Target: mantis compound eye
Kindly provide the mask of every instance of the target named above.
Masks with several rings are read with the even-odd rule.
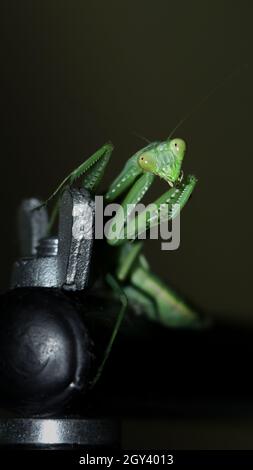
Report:
[[[184,140],[179,138],[175,138],[170,141],[170,147],[173,154],[181,160],[183,159],[186,149],[186,144]]]
[[[147,152],[140,155],[138,162],[140,167],[145,171],[152,172],[154,172],[155,168],[154,156]]]

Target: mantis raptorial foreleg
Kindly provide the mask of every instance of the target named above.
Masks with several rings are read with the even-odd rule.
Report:
[[[143,172],[141,168],[138,163],[139,153],[141,152],[138,152],[129,158],[120,174],[118,176],[109,187],[105,197],[108,202],[112,202],[113,201],[123,194],[126,190],[132,186],[138,176],[140,176]]]
[[[131,218],[131,211],[128,211],[129,206],[133,210],[135,205],[139,202],[152,183],[155,176],[149,173],[146,173],[139,178],[125,198],[120,208],[112,220],[108,234],[108,244],[116,246],[121,245],[127,240],[133,240],[139,237],[148,230],[158,225],[162,222],[167,222],[175,218],[182,209],[190,197],[195,187],[197,180],[194,176],[188,176],[186,182],[172,188],[161,196],[144,210],[134,217]]]
[[[130,214],[130,212],[140,201],[146,193],[154,180],[155,176],[150,173],[145,173],[136,181],[126,196],[121,204],[121,206],[111,221],[109,231],[107,236],[107,240],[110,245],[115,245],[120,244],[120,241],[124,241],[125,237],[121,237],[124,233],[124,227],[127,220]]]
[[[84,187],[92,191],[96,189],[102,178],[106,167],[110,158],[114,147],[111,143],[108,143],[96,151],[93,155],[86,160],[78,167],[70,173],[69,173],[42,205],[37,207],[36,210],[46,205],[57,195],[62,194],[68,185],[72,185],[76,180],[87,173],[86,177],[84,181]]]
[[[64,179],[53,192],[44,203],[34,209],[37,210],[46,205],[56,196],[62,194],[68,185],[72,185],[77,179],[84,175],[85,175],[83,182],[83,187],[91,191],[95,191],[97,188],[104,174],[107,165],[110,159],[113,150],[113,146],[110,142],[99,149],[90,157],[78,167],[65,177]],[[52,211],[48,227],[48,232],[49,234],[53,226],[58,213],[59,205],[59,199],[58,199]]]
[[[180,212],[189,199],[195,187],[197,180],[194,176],[188,176],[186,182],[177,187],[172,188],[161,196],[133,219],[129,221],[126,229],[125,230],[125,237],[129,239],[133,240],[139,237],[148,230],[158,225],[163,222],[167,222],[175,218]],[[118,244],[120,244],[120,240]]]

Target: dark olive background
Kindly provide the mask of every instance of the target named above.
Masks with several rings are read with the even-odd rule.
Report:
[[[188,148],[184,166],[185,172],[193,172],[198,176],[199,182],[191,203],[182,214],[181,245],[178,251],[168,253],[160,251],[160,242],[147,242],[147,249],[156,271],[167,281],[177,286],[204,309],[210,310],[215,314],[252,322],[251,274],[252,268],[252,229],[251,188],[253,161],[251,137],[252,97],[252,27],[253,5],[251,1],[232,2],[223,0],[185,1],[55,1],[21,1],[10,0],[1,2],[1,91],[1,204],[2,226],[1,285],[3,289],[8,285],[10,266],[17,253],[15,237],[15,210],[22,197],[34,195],[45,197],[66,174],[106,141],[111,140],[115,145],[115,152],[106,178],[115,176],[127,158],[145,144],[132,133],[141,133],[151,140],[164,139],[182,116],[212,88],[231,72],[236,72],[209,100],[205,105],[184,123],[177,134],[187,140]],[[164,191],[166,186],[160,182],[156,186],[156,193]]]
[[[177,286],[203,308],[213,311],[213,315],[236,316],[241,320],[252,321],[251,273],[252,267],[252,230],[251,187],[253,162],[251,135],[252,97],[252,23],[253,5],[251,1],[136,1],[17,1],[1,1],[1,142],[1,206],[2,224],[1,285],[4,289],[8,284],[10,265],[17,252],[15,237],[15,211],[21,197],[35,195],[45,197],[63,176],[105,142],[111,140],[115,145],[115,151],[106,178],[115,176],[127,158],[137,149],[145,145],[133,132],[141,133],[151,140],[164,139],[181,117],[228,74],[239,69],[238,73],[213,95],[206,104],[183,124],[177,134],[186,139],[188,146],[184,167],[185,172],[193,172],[198,176],[199,182],[192,201],[182,214],[181,245],[176,252],[162,252],[158,241],[147,242],[147,249],[156,271],[167,281]],[[156,193],[164,191],[166,186],[160,182],[156,186]]]

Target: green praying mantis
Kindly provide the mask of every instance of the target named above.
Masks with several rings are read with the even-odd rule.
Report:
[[[243,66],[239,66],[218,83],[181,119],[165,141],[157,141],[149,144],[138,151],[128,159],[118,177],[111,183],[104,196],[105,201],[109,203],[121,199],[120,209],[110,221],[106,247],[111,250],[110,257],[114,260],[113,268],[109,273],[105,266],[104,280],[116,299],[121,305],[113,331],[101,364],[91,385],[95,384],[99,378],[112,347],[114,341],[128,307],[137,315],[142,314],[151,321],[156,322],[165,327],[194,329],[205,328],[211,324],[210,319],[202,315],[151,271],[149,264],[143,253],[143,244],[140,240],[140,235],[160,224],[175,219],[189,200],[197,183],[196,176],[190,175],[184,178],[182,166],[186,151],[186,145],[184,140],[179,138],[171,138],[175,131],[219,89],[241,71]],[[108,142],[68,175],[59,185],[43,205],[47,204],[57,195],[61,195],[67,187],[75,184],[76,180],[82,178],[81,185],[93,195],[97,195],[99,186],[111,157],[114,146]],[[152,208],[147,208],[130,220],[129,205],[132,212],[150,188],[156,177],[163,179],[168,185],[169,189],[152,204]],[[57,203],[52,213],[49,229],[52,227],[60,205]],[[243,68],[248,67],[245,63]]]
[[[183,208],[192,194],[197,182],[196,177],[191,175],[183,178],[182,165],[186,150],[186,145],[184,140],[178,138],[168,139],[164,141],[151,143],[134,154],[126,163],[120,174],[111,184],[105,194],[104,199],[110,203],[122,197],[121,208],[110,221],[108,244],[114,258],[114,271],[105,273],[105,281],[121,305],[114,328],[101,365],[94,380],[93,384],[98,380],[109,354],[123,318],[129,306],[136,314],[143,313],[149,320],[157,322],[167,327],[184,328],[199,328],[205,323],[199,314],[157,276],[152,272],[142,251],[143,243],[138,238],[139,233],[148,230],[153,226],[161,222],[161,212],[167,221],[174,218]],[[57,195],[61,195],[68,186],[72,186],[78,179],[82,178],[81,186],[94,195],[98,194],[98,188],[110,159],[113,151],[112,143],[107,143],[98,150],[63,180],[43,205],[48,204],[50,200]],[[129,215],[128,210],[129,205],[133,208],[140,202],[154,181],[157,176],[168,182],[169,189],[152,204],[152,211],[145,210],[130,221],[130,229],[126,230],[126,223]],[[120,237],[115,234],[113,229],[116,224],[119,229]],[[52,221],[57,213],[58,203],[52,215]],[[136,233],[136,218],[138,223]],[[130,230],[131,240],[128,240]],[[177,210],[172,209],[176,206]]]

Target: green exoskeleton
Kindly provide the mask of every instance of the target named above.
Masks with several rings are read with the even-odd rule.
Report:
[[[199,315],[172,290],[155,275],[151,271],[148,263],[142,252],[142,243],[138,238],[139,233],[149,229],[155,224],[160,224],[161,207],[163,207],[163,221],[164,219],[164,207],[166,207],[166,220],[172,219],[176,214],[173,209],[176,203],[180,211],[188,201],[195,187],[197,180],[193,175],[183,178],[182,167],[186,149],[186,143],[181,139],[175,138],[152,143],[135,153],[126,163],[120,174],[111,184],[105,195],[105,201],[112,202],[124,196],[121,205],[122,210],[117,212],[110,223],[108,242],[115,258],[115,272],[106,273],[106,283],[111,287],[114,294],[121,302],[121,307],[115,327],[102,364],[98,371],[95,381],[97,380],[110,351],[124,314],[129,306],[136,313],[145,315],[152,321],[158,322],[167,327],[177,327],[197,328],[203,325]],[[67,185],[71,185],[79,178],[83,177],[82,186],[95,195],[113,151],[113,144],[107,143],[65,178],[45,203],[46,204],[58,193],[63,192]],[[129,241],[129,226],[126,232],[126,222],[129,214],[127,209],[130,203],[133,208],[144,196],[152,184],[157,175],[168,183],[169,189],[152,204],[153,212],[137,214],[138,222],[136,231],[136,219],[130,222],[131,241]],[[120,230],[120,237],[114,236],[113,229],[116,223]]]
[[[124,243],[126,235],[129,238],[139,235],[159,222],[159,216],[162,209],[163,221],[174,218],[176,214],[173,210],[176,206],[181,210],[189,198],[196,184],[196,178],[193,176],[188,177],[185,183],[182,182],[182,172],[181,168],[186,148],[185,142],[181,139],[168,140],[164,142],[158,142],[152,143],[132,156],[127,162],[121,173],[111,185],[108,190],[105,197],[108,202],[114,201],[131,187],[131,188],[121,204],[123,211],[118,211],[111,224],[111,229],[109,232],[108,242],[112,245],[118,245]],[[138,219],[128,223],[127,230],[125,226],[127,219],[130,215],[128,209],[139,203],[154,181],[155,176],[158,176],[166,181],[171,188],[152,204],[152,208],[148,207],[143,213],[139,214]],[[113,230],[116,225],[122,229],[121,231],[117,230],[117,235],[113,238]]]

